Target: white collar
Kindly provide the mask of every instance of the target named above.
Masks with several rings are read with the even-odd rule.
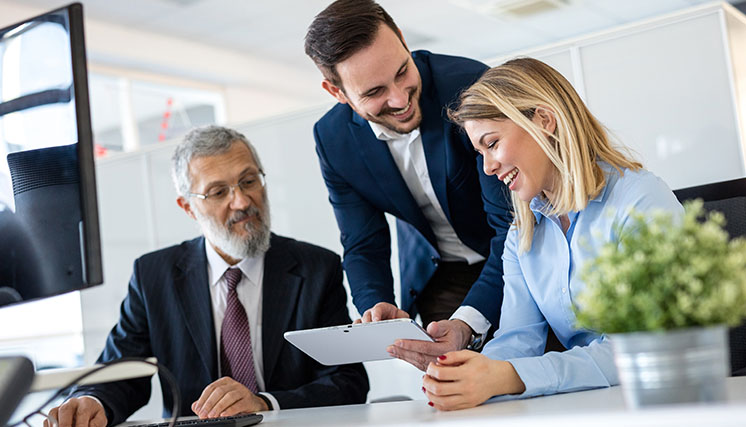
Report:
[[[206,255],[211,286],[216,286],[218,282],[222,277],[226,270],[232,267],[239,268],[243,274],[254,284],[259,284],[260,279],[264,263],[264,253],[254,257],[246,257],[233,266],[228,264],[216,251],[208,240],[205,240]]]
[[[411,142],[412,141],[419,136],[420,133],[419,128],[416,128],[407,134],[401,134],[379,124],[369,121],[367,121],[376,138],[380,140],[385,141],[400,139],[406,139]]]

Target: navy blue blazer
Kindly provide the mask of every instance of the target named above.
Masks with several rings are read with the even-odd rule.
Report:
[[[273,395],[283,409],[342,404],[364,403],[370,386],[362,363],[330,367],[321,365],[284,340],[283,333],[289,331],[350,323],[339,256],[326,249],[272,234],[270,248],[266,254],[263,281],[263,375],[267,391]],[[206,386],[218,378],[218,353],[209,289],[204,237],[148,254],[136,260],[127,296],[122,304],[120,320],[110,333],[99,361],[107,361],[124,357],[145,357],[154,356],[176,376],[182,399],[181,415],[193,415],[190,405],[197,400]],[[123,421],[150,399],[151,379],[145,378],[77,388],[74,395],[92,395],[100,399],[105,406],[109,423],[115,425]],[[164,401],[164,416],[169,416],[174,403],[169,384],[160,378]]]
[[[314,136],[322,172],[340,231],[344,252],[343,263],[356,307],[361,314],[380,301],[394,303],[393,282],[390,264],[390,235],[384,212],[396,216],[402,291],[402,308],[412,316],[416,314],[414,302],[436,270],[440,257],[435,236],[427,220],[413,198],[392,157],[386,143],[377,139],[366,121],[345,104],[337,104],[314,125]],[[482,162],[463,131],[447,119],[446,108],[456,100],[459,93],[474,82],[487,68],[485,64],[465,58],[433,54],[426,51],[415,51],[412,55],[421,76],[423,89],[420,101],[423,117],[420,129],[429,174],[437,198],[455,232],[463,243],[488,259],[482,273],[462,304],[474,307],[497,327],[502,299],[502,254],[505,237],[512,218],[504,184],[494,177],[488,177],[482,171]]]

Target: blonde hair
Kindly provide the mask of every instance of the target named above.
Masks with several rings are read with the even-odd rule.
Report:
[[[642,167],[640,163],[633,160],[629,154],[613,146],[603,126],[590,112],[572,86],[560,73],[541,61],[531,58],[517,58],[489,70],[473,85],[461,94],[457,108],[448,112],[450,118],[461,126],[467,121],[485,119],[509,119],[528,133],[542,149],[556,169],[553,193],[555,198],[548,215],[564,215],[572,211],[579,211],[585,208],[589,200],[597,196],[606,183],[605,176],[597,161],[604,161],[621,172],[623,167],[636,170]],[[529,203],[519,199],[515,193],[511,193],[514,210],[514,220],[519,232],[519,251],[524,252],[530,250],[536,218],[529,207]],[[531,120],[539,107],[554,115],[556,122],[555,130],[552,134]]]

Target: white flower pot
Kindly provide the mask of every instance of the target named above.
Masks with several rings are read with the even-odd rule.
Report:
[[[614,356],[627,407],[636,408],[652,405],[694,402],[707,402],[724,401],[726,397],[725,380],[729,373],[729,355],[726,326],[716,326],[714,327],[682,329],[662,332],[640,332],[609,335],[614,349]]]

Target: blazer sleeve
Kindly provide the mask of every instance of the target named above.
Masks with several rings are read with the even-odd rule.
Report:
[[[144,297],[140,284],[138,270],[138,264],[136,260],[135,269],[129,284],[128,293],[121,306],[120,319],[108,336],[105,347],[96,363],[101,363],[125,357],[133,357],[144,358],[152,356],[147,316],[144,303]],[[138,409],[143,406],[149,401],[151,394],[151,377],[87,386],[79,386],[72,391],[71,398],[86,395],[98,398],[104,406],[109,425],[116,425],[123,422]]]
[[[319,129],[322,125],[320,121],[314,127],[314,137],[322,174],[329,194],[329,200],[332,206],[340,232],[344,253],[343,265],[347,276],[354,304],[360,314],[380,302],[387,302],[395,305],[391,267],[391,241],[389,227],[383,211],[375,207],[358,193],[349,183],[334,170],[327,157],[323,138]]]
[[[498,328],[503,297],[503,262],[502,257],[507,233],[512,221],[512,207],[507,197],[507,191],[501,181],[495,177],[486,175],[483,171],[483,158],[478,155],[477,165],[483,201],[488,223],[494,230],[495,234],[490,241],[490,253],[479,277],[472,287],[461,305],[474,307],[478,311],[490,322],[493,328]]]
[[[475,153],[470,141],[463,130],[459,128],[457,138],[466,152],[475,159],[473,165],[477,167],[477,171],[484,209],[488,223],[495,233],[490,242],[490,251],[480,276],[472,286],[461,306],[471,306],[481,313],[494,329],[498,326],[503,296],[503,267],[502,258],[506,236],[512,220],[512,208],[509,198],[509,191],[500,180],[483,172],[483,158]],[[437,87],[450,89],[440,91],[444,105],[451,107],[455,105],[459,92],[470,86],[489,68],[486,64],[466,58],[420,52],[417,57],[427,58]]]
[[[274,391],[268,390],[277,400],[282,409],[335,405],[364,403],[366,399],[369,388],[368,376],[362,363],[332,366],[325,366],[309,358],[312,372],[311,381],[291,390]],[[351,323],[348,313],[346,293],[342,284],[342,269],[338,257],[334,255],[336,260],[335,265],[328,276],[321,279],[324,283],[323,294],[320,299],[324,303],[316,309],[317,324],[313,327],[321,327],[332,326]]]

